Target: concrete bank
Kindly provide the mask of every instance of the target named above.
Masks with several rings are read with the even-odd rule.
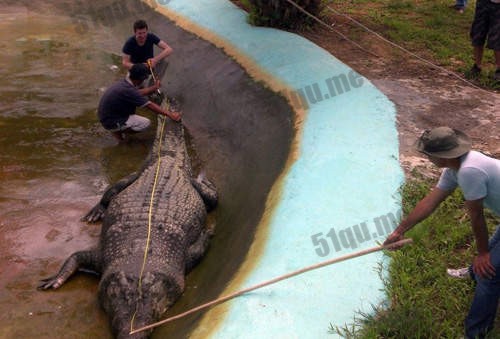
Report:
[[[227,0],[207,0],[192,2],[172,0],[156,9],[184,28],[210,40],[243,65],[249,73],[283,95],[294,106],[296,134],[288,164],[271,197],[245,261],[224,294],[264,281],[311,264],[373,246],[389,233],[399,214],[400,198],[397,191],[403,179],[398,160],[398,147],[394,105],[366,79],[360,76],[325,51],[301,37],[278,30],[254,27],[246,24],[246,14]],[[378,253],[300,276],[239,298],[208,312],[191,337],[202,338],[210,335],[216,338],[315,338],[327,336],[328,324],[340,325],[351,322],[356,310],[370,311],[370,304],[381,302],[381,283],[374,269],[383,257]],[[214,79],[220,78],[215,71]]]

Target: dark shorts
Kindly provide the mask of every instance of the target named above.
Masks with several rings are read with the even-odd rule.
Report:
[[[494,3],[489,0],[477,0],[474,18],[474,20],[471,27],[470,36],[473,46],[484,46],[487,38],[487,43],[486,47],[496,51],[500,51],[500,3]]]

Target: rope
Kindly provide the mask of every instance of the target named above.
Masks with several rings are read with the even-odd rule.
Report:
[[[344,39],[348,41],[367,53],[368,53],[376,57],[381,58],[378,55],[366,49],[354,41],[350,39],[345,35],[340,32],[333,29],[331,25],[329,25],[325,22],[318,18],[301,7],[293,1],[291,0],[285,0],[288,2],[293,6],[297,8],[297,9],[321,24],[326,27],[333,32],[339,35]]]
[[[387,43],[409,54],[414,57],[419,61],[423,63],[438,69],[446,73],[447,74],[451,75],[468,84],[474,88],[490,93],[490,92],[483,89],[457,74],[443,67],[437,65],[423,58],[416,54],[393,42],[385,38],[378,33],[372,30],[361,23],[345,14],[339,12],[329,6],[326,6],[328,10],[336,14],[344,17],[350,20],[378,38]],[[288,0],[286,1],[292,1]]]
[[[352,18],[345,14],[339,12],[333,9],[329,6],[326,6],[328,10],[344,17],[358,25],[370,33],[374,34],[378,38],[403,51],[409,54],[414,57],[419,61],[427,65],[440,70],[449,75],[451,75],[464,82],[474,88],[490,94],[490,92],[478,86],[457,74],[443,67],[437,65],[423,58],[399,45],[385,38],[376,32],[370,29],[364,25]],[[305,14],[329,29],[334,32],[364,51],[372,55],[381,58],[378,55],[366,49],[343,34],[335,30],[329,25],[323,21],[307,11],[291,0],[285,0],[289,3],[298,9]]]
[[[135,326],[133,326],[138,309],[139,305],[139,300],[142,296],[142,280],[147,260],[151,237],[152,216],[153,208],[154,197],[159,175],[161,162],[160,163],[161,153],[161,147],[166,118],[163,118],[162,126],[161,126],[159,142],[158,147],[158,155],[156,171],[151,195],[150,202],[148,217],[148,221],[147,238],[146,245],[144,251],[143,261],[139,277],[138,284],[138,288],[139,294],[136,305],[136,308],[132,317],[130,325],[130,330],[133,331]]]
[[[246,293],[278,282],[309,271],[313,270],[336,263],[371,253],[385,249],[394,249],[412,242],[412,239],[408,238],[385,246],[378,246],[329,260],[303,268],[256,285],[214,300],[206,303],[182,313],[132,331],[128,334],[132,335],[139,332],[157,327],[161,325],[184,317],[191,314],[210,307],[224,302]]]

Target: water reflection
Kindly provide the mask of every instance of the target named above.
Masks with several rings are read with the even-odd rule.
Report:
[[[0,320],[5,326],[0,327],[0,337],[109,338],[108,321],[97,303],[97,278],[79,274],[56,292],[41,293],[35,291],[36,281],[55,272],[66,257],[74,251],[88,248],[97,243],[99,226],[83,224],[77,220],[96,203],[107,185],[137,169],[146,155],[144,151],[155,130],[154,125],[148,133],[134,136],[134,142],[119,145],[98,123],[95,112],[102,89],[124,75],[110,70],[111,63],[117,63],[117,56],[107,51],[120,52],[123,37],[130,35],[130,24],[136,17],[126,17],[111,27],[101,21],[88,21],[90,31],[80,34],[66,17],[11,11],[12,20],[0,22],[0,45],[7,46],[8,52],[0,57],[8,66],[0,71],[9,82],[0,84],[0,148],[0,269]],[[219,188],[220,203],[216,211],[217,230],[202,264],[190,273],[183,296],[168,313],[173,315],[217,297],[237,270],[245,257],[263,213],[269,189],[283,169],[293,134],[293,115],[285,101],[266,90],[246,76],[244,70],[212,45],[182,30],[159,14],[152,14],[145,20],[166,35],[176,51],[176,58],[171,58],[166,87],[168,93],[179,98],[185,113],[186,135],[192,134],[196,153],[201,159],[193,158],[195,175],[202,167]],[[155,330],[153,337],[185,338],[203,313]],[[91,7],[91,2],[59,0],[51,2],[32,2],[38,6],[67,5],[66,11],[79,12],[74,6]],[[118,1],[99,1],[101,10]],[[126,0],[127,6],[139,1]]]
[[[83,224],[78,220],[100,197],[101,192],[109,183],[137,169],[146,155],[152,134],[135,137],[132,142],[118,146],[113,138],[100,127],[95,113],[101,89],[124,75],[120,72],[113,71],[110,66],[116,62],[116,56],[99,47],[104,37],[90,31],[83,35],[77,32],[71,19],[67,17],[35,13],[22,6],[3,6],[0,16],[0,76],[3,80],[0,85],[0,202],[0,321],[4,324],[0,330],[0,338],[58,337],[67,338],[109,337],[108,321],[96,301],[97,278],[89,276],[79,276],[71,280],[63,290],[52,293],[40,293],[35,290],[37,280],[54,273],[69,253],[96,245],[100,226]]]
[[[151,145],[156,127],[153,123],[149,130],[140,134],[126,136],[131,139],[117,145],[115,144],[109,145],[100,149],[99,161],[102,167],[102,174],[106,177],[106,181],[112,183],[139,169],[142,164],[146,154],[150,151]]]

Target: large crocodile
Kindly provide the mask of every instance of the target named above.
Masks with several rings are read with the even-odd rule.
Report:
[[[99,301],[110,318],[113,334],[119,338],[141,338],[150,336],[150,332],[141,332],[129,337],[131,327],[136,329],[156,321],[180,296],[184,289],[185,274],[199,262],[207,248],[211,232],[205,225],[207,212],[215,207],[218,196],[213,185],[202,176],[193,179],[191,165],[185,142],[183,125],[159,116],[157,134],[151,151],[141,170],[119,181],[107,189],[99,202],[82,220],[92,222],[103,219],[99,245],[91,250],[75,252],[68,258],[55,276],[42,280],[38,288],[43,290],[59,288],[71,275],[80,269],[96,271],[101,276],[99,286]]]

